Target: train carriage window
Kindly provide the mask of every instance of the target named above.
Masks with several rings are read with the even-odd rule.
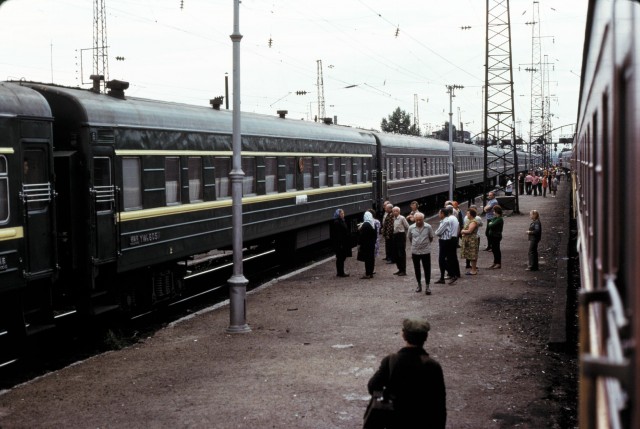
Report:
[[[333,186],[338,186],[341,184],[340,179],[340,158],[333,158],[333,168],[332,172]]]
[[[178,204],[181,202],[180,193],[180,159],[177,157],[167,157],[165,160],[165,191],[166,203],[167,205]]]
[[[362,177],[362,158],[355,158],[353,164],[354,162],[355,178],[355,183],[361,183],[363,182]]]
[[[296,171],[297,165],[295,157],[286,157],[285,160],[285,165],[286,191],[294,191],[297,189],[296,180]]]
[[[188,157],[188,168],[189,190],[189,202],[203,201],[202,170],[202,157]]]
[[[404,171],[403,158],[396,158],[397,162],[396,166],[397,166],[396,174],[396,178],[399,179],[403,178],[404,176]]]
[[[265,192],[268,194],[277,192],[277,157],[266,157],[265,160]]]
[[[318,166],[318,186],[321,187],[326,187],[327,185],[327,158],[316,158],[316,159]]]
[[[133,210],[142,208],[141,177],[141,160],[137,157],[126,157],[122,159],[123,201],[124,210]]]
[[[363,180],[365,183],[370,182],[370,161],[368,158],[364,158],[362,161]]]
[[[415,158],[411,158],[409,159],[410,163],[410,177],[414,178],[417,177],[416,168],[416,162]]]
[[[313,165],[313,161],[311,157],[302,157],[301,160],[302,163],[301,168],[303,179],[303,189],[309,189],[313,187],[312,182]]]
[[[393,180],[394,178],[394,160],[391,158],[386,158],[386,166],[387,176],[388,180]]]
[[[7,161],[6,156],[0,155],[0,223],[6,223],[9,218],[9,185],[8,174]]]
[[[345,183],[347,185],[352,183],[352,159],[348,157],[342,159],[344,159],[344,163]]]
[[[111,161],[109,157],[95,157],[93,160],[94,184],[96,211],[110,211],[113,209],[114,197],[114,191],[111,172]]]
[[[215,175],[216,185],[216,197],[217,199],[230,197],[230,183],[229,179],[230,165],[230,157],[215,157],[214,160]]]
[[[243,180],[243,195],[252,195],[256,194],[256,161],[255,157],[242,157],[241,162],[241,167],[243,171],[244,175]]]

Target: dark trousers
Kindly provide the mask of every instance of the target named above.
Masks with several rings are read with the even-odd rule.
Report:
[[[539,240],[530,240],[529,243],[528,260],[528,264],[529,268],[538,270],[538,246]]]
[[[489,231],[488,227],[486,228],[485,229],[485,235],[487,238],[487,250],[491,250],[491,240],[489,238],[489,234],[488,236]],[[488,224],[490,219],[487,219],[487,226]]]
[[[439,239],[439,250],[438,261],[440,272],[440,280],[444,280],[445,276],[445,272],[447,269],[447,240]]]
[[[500,244],[501,238],[497,238],[489,237],[489,244],[493,253],[494,259],[494,264],[501,264],[501,253]]]
[[[531,195],[532,191],[532,184],[531,182],[527,182],[525,183],[526,187],[526,193],[527,195]]]
[[[453,238],[447,241],[447,257],[446,255],[447,270],[450,276],[455,277],[460,277],[461,274],[457,254],[457,246],[458,242],[457,238]]]
[[[414,267],[415,276],[418,283],[421,284],[421,270],[420,266],[421,262],[425,273],[425,284],[429,285],[430,283],[431,261],[430,254],[423,254],[419,255],[415,254],[412,254],[412,259]]]
[[[345,275],[344,268],[346,258],[346,255],[338,255],[337,253],[336,258],[336,270],[338,275]]]
[[[372,276],[374,272],[375,260],[375,256],[370,256],[372,257],[365,257],[365,262],[364,260],[365,268],[365,275],[370,276]]]
[[[405,273],[406,271],[406,233],[402,232],[403,233],[394,233],[393,237],[394,259],[398,269],[398,271]]]
[[[386,239],[385,237],[385,246],[386,260],[391,262],[395,262],[394,257],[394,255],[393,238]]]

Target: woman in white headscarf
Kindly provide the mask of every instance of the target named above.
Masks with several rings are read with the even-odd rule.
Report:
[[[371,279],[374,273],[375,257],[375,248],[377,236],[373,215],[368,211],[364,213],[364,221],[359,229],[358,240],[359,247],[357,260],[365,262],[365,275],[360,278],[365,279]]]

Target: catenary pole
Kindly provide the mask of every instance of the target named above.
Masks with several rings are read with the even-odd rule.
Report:
[[[453,149],[453,131],[452,118],[453,114],[452,103],[453,97],[455,97],[454,93],[455,89],[462,89],[464,86],[456,85],[447,85],[447,87],[450,99],[449,124],[449,200],[452,201],[454,200],[454,172]]]
[[[228,281],[230,297],[230,324],[226,332],[233,333],[240,333],[249,332],[250,328],[246,322],[246,288],[248,281],[243,274],[242,252],[243,246],[242,215],[242,187],[244,175],[241,163],[241,118],[240,95],[240,43],[242,36],[239,31],[239,0],[234,0],[234,29],[231,39],[233,43],[233,98],[232,115],[233,125],[232,146],[233,150],[232,169],[229,175],[232,186],[232,207],[233,263],[233,274]]]

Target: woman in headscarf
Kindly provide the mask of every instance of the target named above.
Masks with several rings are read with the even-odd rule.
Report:
[[[359,247],[358,252],[358,260],[365,262],[365,275],[360,278],[365,279],[371,279],[374,273],[375,257],[375,248],[377,237],[376,229],[373,215],[368,211],[364,213],[364,221],[359,229],[358,240]]]
[[[330,238],[332,246],[336,256],[336,268],[338,277],[347,277],[350,275],[344,271],[344,265],[346,258],[352,256],[350,237],[348,227],[344,219],[345,215],[343,209],[336,209],[330,228]]]

